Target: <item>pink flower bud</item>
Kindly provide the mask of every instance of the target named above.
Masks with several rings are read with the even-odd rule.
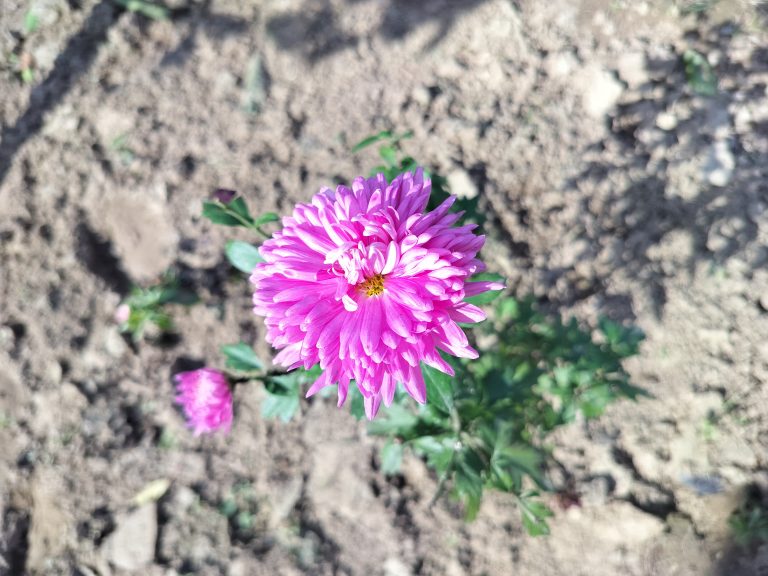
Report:
[[[237,191],[221,188],[216,190],[213,194],[213,198],[223,204],[229,204],[237,195]]]
[[[118,324],[124,324],[129,320],[131,311],[129,304],[120,304],[115,310],[113,317],[114,321]]]
[[[189,427],[193,429],[196,436],[201,434],[222,430],[226,433],[231,429],[233,414],[233,402],[230,387],[224,374],[212,369],[205,368],[176,374],[174,378],[177,384],[177,393],[176,402],[182,406],[186,416]]]

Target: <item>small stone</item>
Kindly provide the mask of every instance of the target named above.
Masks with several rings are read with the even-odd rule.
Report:
[[[117,568],[129,571],[134,571],[149,565],[154,559],[158,529],[157,524],[157,512],[155,503],[150,503],[136,509],[118,521],[116,530],[108,537],[103,546],[103,551],[108,561]]]
[[[430,92],[426,87],[422,86],[417,86],[413,91],[411,97],[413,101],[422,107],[425,108],[429,106],[431,99]]]
[[[394,557],[389,557],[384,564],[384,572],[385,576],[410,576],[412,573],[408,566],[404,564],[401,559]]]
[[[36,68],[45,71],[52,69],[56,59],[61,50],[57,44],[53,42],[47,42],[33,49],[32,54]]]
[[[576,67],[578,63],[575,56],[570,52],[566,52],[562,53],[557,53],[553,54],[546,59],[544,63],[544,68],[549,76],[553,78],[565,78],[569,76]]]
[[[713,144],[708,158],[704,166],[704,175],[709,184],[719,187],[723,187],[727,185],[731,179],[733,171],[735,167],[735,160],[727,141],[723,140],[718,140]]]
[[[448,186],[451,193],[456,195],[457,197],[471,199],[478,196],[478,189],[469,174],[464,169],[456,169],[449,173],[447,177]]]
[[[116,327],[111,327],[106,330],[104,341],[104,346],[107,353],[114,358],[119,358],[126,352],[128,348],[122,336]]]
[[[69,532],[68,517],[59,505],[61,499],[57,492],[58,479],[55,474],[48,471],[38,472],[32,483],[32,521],[27,539],[28,543],[27,568],[32,572],[48,572],[48,564],[53,558],[62,554],[66,547]]]
[[[656,126],[661,129],[667,131],[671,131],[675,129],[678,125],[678,121],[676,117],[672,114],[668,112],[661,112],[657,117],[656,122]]]
[[[611,110],[617,103],[623,91],[622,85],[608,72],[597,66],[593,65],[585,68],[580,75],[580,82],[584,107],[588,115],[594,118],[601,118]]]
[[[642,85],[648,81],[648,76],[645,67],[645,55],[641,52],[633,52],[621,55],[617,61],[617,71],[620,79],[626,83],[631,88],[635,88]]]

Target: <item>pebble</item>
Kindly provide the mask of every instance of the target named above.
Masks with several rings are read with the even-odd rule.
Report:
[[[730,182],[735,166],[735,160],[727,141],[723,140],[718,140],[712,146],[710,150],[709,156],[704,166],[704,175],[709,184],[719,187],[724,187]]]
[[[645,84],[648,80],[648,75],[645,66],[645,55],[641,52],[632,52],[621,55],[617,61],[617,71],[620,79],[626,83],[631,88],[635,88]]]
[[[592,118],[601,118],[611,110],[618,101],[623,91],[623,87],[615,77],[605,70],[597,66],[588,66],[581,73],[580,78],[580,82],[583,92],[583,103],[586,111]]]
[[[452,194],[454,194],[458,197],[471,199],[478,196],[478,189],[471,177],[465,170],[459,168],[450,172],[447,177],[448,186]]]
[[[671,131],[675,129],[678,124],[678,120],[672,113],[668,112],[661,112],[657,117],[656,122],[656,126],[661,129],[665,131]]]
[[[150,564],[154,560],[156,542],[158,530],[157,521],[157,512],[155,503],[150,503],[136,509],[118,521],[116,530],[108,537],[103,546],[103,552],[107,560],[118,569],[129,571],[136,571]]]

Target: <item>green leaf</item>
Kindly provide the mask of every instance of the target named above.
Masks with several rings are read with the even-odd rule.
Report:
[[[550,531],[546,518],[552,517],[553,513],[542,501],[534,499],[539,497],[539,493],[535,491],[529,491],[520,495],[518,499],[518,504],[521,512],[523,525],[529,535],[533,536],[548,535]]]
[[[450,413],[454,404],[453,393],[454,395],[453,381],[452,377],[432,367],[422,363],[422,372],[426,386],[428,403],[447,413]]]
[[[24,32],[26,36],[30,35],[38,29],[39,25],[39,17],[34,11],[30,10],[24,15]]]
[[[350,387],[352,388],[349,393],[352,397],[349,401],[350,407],[350,413],[355,419],[359,421],[365,418],[364,398],[359,392],[354,389],[355,388],[351,382]]]
[[[298,394],[289,395],[273,394],[268,392],[266,397],[263,402],[261,408],[262,416],[266,418],[278,418],[285,422],[289,422],[299,409],[299,398]]]
[[[394,403],[378,418],[368,424],[368,432],[373,435],[382,435],[403,436],[418,422],[418,416],[408,408],[400,404]],[[362,398],[362,394],[358,394]]]
[[[215,224],[227,226],[244,226],[244,224],[234,216],[231,215],[222,204],[215,202],[207,201],[203,203],[203,210],[202,215]]]
[[[428,436],[421,436],[410,443],[416,453],[421,455],[426,456],[429,466],[435,469],[438,474],[445,473],[449,468],[454,457],[456,442],[455,437],[446,436],[442,437]]]
[[[391,146],[382,146],[379,150],[380,156],[385,162],[388,166],[395,167],[398,165],[397,160],[397,155],[395,149]]]
[[[124,7],[130,12],[135,12],[141,14],[146,17],[155,20],[166,20],[169,16],[169,12],[166,7],[144,0],[116,0],[116,3]]]
[[[546,485],[542,470],[542,456],[537,450],[529,446],[518,445],[502,446],[496,445],[492,458],[492,466],[499,477],[510,481],[510,488],[519,488],[522,483],[523,475],[527,475],[540,486]]]
[[[476,469],[467,463],[463,461],[456,469],[454,480],[455,491],[465,505],[465,515],[467,520],[471,521],[475,519],[479,510],[482,498],[483,484],[482,478]]]
[[[351,150],[352,153],[356,153],[369,146],[381,140],[388,139],[392,137],[392,132],[387,130],[379,132],[379,133],[365,138],[353,146]]]
[[[400,473],[403,455],[403,444],[390,440],[381,448],[381,471],[386,475],[394,475]]]
[[[254,372],[263,370],[263,364],[250,346],[242,342],[235,344],[225,345],[221,347],[221,352],[226,356],[226,367],[237,371],[248,372]]]
[[[685,67],[685,72],[687,81],[695,93],[705,96],[712,96],[716,94],[717,90],[717,79],[711,66],[705,57],[694,50],[688,49],[683,53],[683,60]]]
[[[230,241],[226,243],[225,252],[230,263],[236,268],[241,271],[249,274],[253,271],[257,264],[264,261],[259,253],[258,248],[248,243],[239,241]]]
[[[255,227],[258,227],[268,223],[281,221],[278,214],[270,212],[263,214],[255,219],[254,224]]]
[[[227,210],[235,213],[241,217],[244,220],[252,225],[254,221],[250,214],[250,213],[243,197],[237,197],[225,205]]]

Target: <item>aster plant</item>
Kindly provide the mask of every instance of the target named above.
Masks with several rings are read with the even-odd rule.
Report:
[[[636,353],[642,334],[606,320],[593,332],[576,323],[540,313],[532,301],[500,297],[489,322],[483,322],[480,332],[464,332],[487,318],[482,306],[490,305],[506,287],[501,276],[487,273],[478,254],[486,238],[476,233],[477,225],[462,218],[467,210],[478,222],[476,201],[458,212],[442,178],[429,176],[409,157],[398,159],[401,141],[409,136],[384,132],[360,142],[356,150],[380,141],[383,162],[370,177],[358,177],[349,185],[321,189],[308,203],[298,204],[271,235],[268,227],[279,218],[274,213],[253,218],[243,198],[229,190],[218,190],[204,206],[203,215],[216,224],[246,227],[266,239],[259,247],[243,242],[228,242],[225,253],[234,267],[250,275],[254,313],[264,318],[268,340],[278,352],[273,361],[287,372],[266,371],[248,343],[223,346],[229,380],[220,372],[206,369],[177,376],[180,402],[195,433],[229,429],[232,419],[230,382],[261,380],[268,396],[262,406],[262,415],[290,420],[300,408],[300,395],[312,396],[335,389],[339,408],[348,402],[355,417],[367,417],[369,433],[386,437],[378,460],[383,474],[398,474],[405,448],[422,457],[439,477],[434,501],[447,492],[462,503],[468,519],[477,515],[484,489],[496,489],[516,495],[525,528],[533,535],[548,533],[547,519],[552,513],[541,498],[541,491],[565,491],[545,474],[552,457],[545,444],[546,434],[577,419],[597,417],[614,400],[643,392],[631,386],[621,361]],[[481,357],[472,342],[480,334],[487,343]]]

